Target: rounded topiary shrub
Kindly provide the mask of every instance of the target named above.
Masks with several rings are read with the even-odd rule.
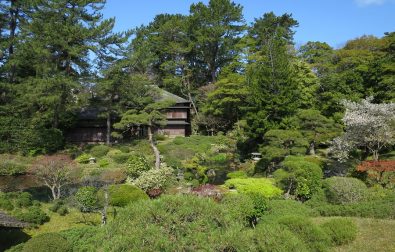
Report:
[[[26,243],[23,247],[22,252],[49,252],[47,251],[56,252],[67,252],[72,251],[72,249],[69,243],[64,237],[59,234],[55,233],[48,233],[46,234],[42,234],[34,237],[28,241]]]
[[[336,245],[341,245],[349,243],[355,239],[357,235],[357,227],[355,223],[351,220],[349,219],[340,218],[336,218],[328,221],[321,225],[322,229],[328,234],[331,239],[333,244]]]
[[[318,226],[313,223],[307,218],[299,216],[286,216],[279,219],[277,223],[287,227],[291,231],[307,245],[310,251],[318,251],[316,252],[326,251],[331,244],[330,237]]]
[[[355,178],[345,177],[332,177],[325,180],[324,183],[325,193],[327,198],[329,202],[336,204],[344,204],[358,202],[362,200],[366,197],[367,193],[367,188],[365,184],[360,180]]]
[[[109,186],[108,190],[109,194],[109,204],[113,206],[116,206],[123,207],[127,205],[131,202],[133,202],[144,199],[148,199],[149,198],[147,194],[143,191],[135,186],[126,184],[121,184],[123,185],[113,185]],[[99,193],[101,200],[105,199],[104,198],[104,192],[102,188]]]
[[[274,223],[263,223],[258,225],[254,232],[254,240],[256,247],[257,251],[267,251],[278,252],[297,251],[301,252],[304,251],[308,251],[306,244],[299,238],[289,230],[278,224]]]
[[[81,164],[85,164],[89,163],[91,155],[84,153],[82,154],[75,159],[75,161]]]
[[[93,157],[98,158],[105,156],[109,151],[110,149],[108,146],[104,145],[97,145],[91,148],[90,153]]]

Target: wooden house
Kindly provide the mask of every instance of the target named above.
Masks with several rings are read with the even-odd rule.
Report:
[[[106,119],[100,116],[102,110],[98,108],[89,107],[81,109],[78,115],[77,124],[66,133],[66,141],[69,143],[79,144],[84,143],[88,144],[101,143],[105,143],[107,135]],[[166,114],[167,120],[167,124],[162,128],[156,128],[154,132],[172,137],[181,136],[189,136],[191,133],[191,115],[190,113],[191,105],[189,101],[183,98],[159,88],[155,87],[157,89],[158,96],[155,100],[159,101],[164,100],[172,100],[176,103],[162,112]],[[146,130],[142,127],[140,135],[145,135]],[[117,122],[120,118],[113,118],[112,121]]]

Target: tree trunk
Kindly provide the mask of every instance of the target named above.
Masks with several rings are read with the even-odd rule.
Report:
[[[109,145],[111,144],[111,114],[110,111],[107,115],[106,125],[107,129],[106,127],[107,132],[106,139],[106,144]]]
[[[379,154],[377,150],[373,150],[375,151],[372,151],[373,156],[373,160],[376,161],[378,161],[379,157]]]
[[[107,185],[105,185],[104,190],[104,206],[102,211],[101,214],[102,223],[100,224],[105,225],[107,222],[107,215],[108,199],[108,189]]]
[[[148,136],[150,144],[151,147],[155,155],[155,167],[156,169],[160,169],[160,153],[153,140],[152,126],[150,125],[148,125]]]
[[[55,189],[55,187],[53,186],[49,186],[50,189],[52,194],[53,200],[59,199],[57,197],[57,195]]]

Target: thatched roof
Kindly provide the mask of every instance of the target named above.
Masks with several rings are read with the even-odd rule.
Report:
[[[28,223],[22,222],[18,220],[13,217],[10,216],[3,212],[0,212],[0,227],[17,228],[23,228],[29,226],[29,224]]]

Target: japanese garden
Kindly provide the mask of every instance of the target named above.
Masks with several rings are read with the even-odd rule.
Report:
[[[290,13],[265,12],[250,22],[246,21],[243,6],[235,0],[213,0],[191,3],[188,14],[158,14],[148,23],[120,32],[114,30],[116,18],[104,18],[105,0],[2,0],[0,4],[0,251],[18,252],[65,251],[269,251],[276,252],[299,251],[395,251],[395,31],[388,30],[379,37],[365,34],[351,38],[336,49],[324,41],[310,41],[297,46],[294,37],[300,22]]]

